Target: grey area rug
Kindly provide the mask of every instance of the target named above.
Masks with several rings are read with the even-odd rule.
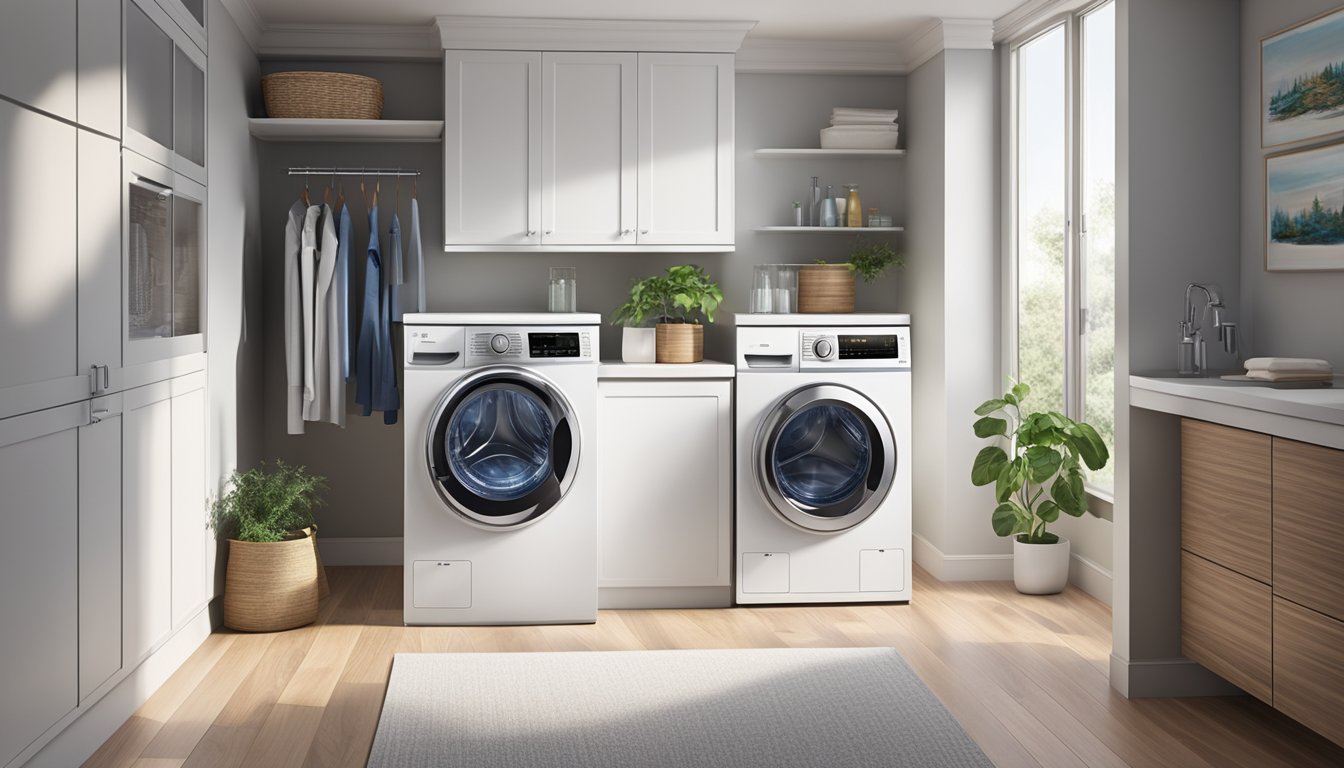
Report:
[[[454,654],[397,654],[368,764],[369,768],[516,768],[633,768],[647,766],[738,768],[809,766],[919,766],[923,768],[983,767],[991,764],[949,713],[892,648]]]

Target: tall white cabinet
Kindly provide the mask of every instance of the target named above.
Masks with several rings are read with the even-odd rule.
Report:
[[[205,103],[204,4],[198,0],[16,0],[6,4],[0,42],[0,130],[8,146],[0,162],[0,296],[0,499],[0,585],[0,765],[20,765],[113,689],[180,629],[200,618],[213,590],[207,569],[214,540],[207,526],[205,347]]]
[[[733,53],[664,51],[628,52],[603,44],[597,36],[564,43],[564,50],[515,50],[510,48],[538,41],[475,40],[482,48],[445,50],[445,249],[451,251],[529,250],[578,251],[728,251],[733,249],[733,153],[734,57]],[[453,20],[455,33],[465,23]]]

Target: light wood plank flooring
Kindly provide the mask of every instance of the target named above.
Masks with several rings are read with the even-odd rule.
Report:
[[[998,766],[1342,766],[1343,750],[1249,697],[1127,701],[1109,688],[1110,616],[1107,606],[1074,589],[1055,597],[1017,595],[1010,583],[940,583],[917,569],[914,601],[908,605],[740,608],[721,610],[602,611],[596,625],[492,628],[401,627],[401,568],[328,568],[332,592],[314,626],[268,635],[216,633],[85,763],[92,768],[260,768],[270,766],[364,766],[373,738],[393,655],[398,652],[585,651],[687,648],[894,646]]]

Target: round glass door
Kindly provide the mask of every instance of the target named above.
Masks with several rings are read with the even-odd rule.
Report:
[[[430,420],[427,442],[428,467],[441,497],[468,522],[491,529],[517,528],[537,521],[558,503],[572,483],[578,448],[571,426],[574,422],[572,411],[562,395],[544,378],[527,370],[501,366],[470,375],[444,395]]]
[[[757,439],[757,474],[761,489],[774,510],[790,524],[811,532],[828,533],[855,527],[875,511],[889,492],[895,473],[895,445],[890,426],[875,405],[857,391],[838,385],[819,385],[801,389],[784,398],[763,423]]]

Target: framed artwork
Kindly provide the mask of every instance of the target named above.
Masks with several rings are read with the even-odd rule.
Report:
[[[1344,6],[1261,39],[1261,89],[1262,147],[1270,147],[1329,136],[1344,132]]]
[[[1307,271],[1344,270],[1344,142],[1326,146],[1271,155],[1265,158],[1266,190],[1265,230],[1266,234],[1265,266],[1268,271]]]

